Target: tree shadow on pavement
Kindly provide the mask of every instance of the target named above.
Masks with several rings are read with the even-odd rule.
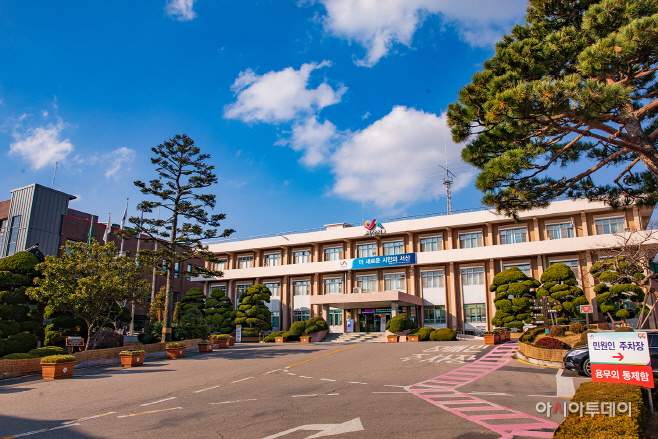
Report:
[[[79,431],[79,426],[75,425],[68,427],[64,427],[64,423],[72,421],[71,419],[51,420],[36,420],[28,418],[24,418],[0,415],[0,437],[15,437],[30,432],[48,432],[48,439],[94,439],[101,436],[93,436]]]

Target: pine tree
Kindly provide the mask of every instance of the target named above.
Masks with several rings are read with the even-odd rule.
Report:
[[[192,308],[199,309],[203,315],[203,310],[205,307],[205,301],[206,297],[202,289],[197,287],[194,287],[189,289],[181,300],[182,307],[183,313]]]
[[[234,324],[247,325],[242,335],[247,336],[256,336],[263,331],[268,331],[272,329],[271,322],[271,313],[265,304],[270,302],[271,293],[269,289],[263,285],[258,284],[250,287],[246,292],[242,293],[239,299],[240,304],[234,320]]]
[[[233,319],[237,313],[234,309],[230,299],[221,288],[214,288],[206,302],[205,318],[208,324],[217,329],[220,333],[227,334],[231,333],[234,330],[235,326]]]
[[[214,209],[216,202],[216,196],[211,194],[198,194],[199,190],[207,188],[217,183],[214,166],[207,164],[210,158],[209,154],[201,154],[200,149],[194,145],[194,141],[186,135],[178,135],[151,149],[155,156],[151,158],[151,163],[156,166],[157,178],[147,183],[140,181],[133,182],[143,194],[153,196],[156,201],[142,201],[137,209],[145,213],[160,208],[171,213],[167,219],[157,219],[131,217],[130,221],[134,226],[134,232],[146,235],[144,241],[157,241],[160,249],[156,251],[142,250],[142,253],[156,255],[163,260],[167,278],[162,341],[171,341],[173,302],[174,269],[176,263],[196,258],[211,262],[218,262],[217,258],[202,241],[219,237],[228,237],[235,230],[227,229],[219,235],[216,229],[225,218],[225,214],[208,215],[206,208]],[[184,270],[184,275],[221,277],[224,273],[200,266],[191,266],[191,271]]]
[[[497,327],[513,328],[522,329],[524,324],[534,322],[532,315],[532,301],[535,297],[535,292],[532,290],[540,285],[536,279],[529,277],[516,267],[512,267],[497,274],[489,288],[491,292],[496,292],[496,296],[494,300],[494,304],[497,311],[492,320],[492,324]]]
[[[545,206],[557,196],[605,201],[614,208],[634,203],[653,206],[658,202],[658,85],[656,74],[658,67],[658,3],[654,0],[531,0],[525,23],[517,26],[497,44],[495,54],[460,92],[458,102],[449,105],[448,118],[454,141],[469,142],[462,152],[463,160],[480,169],[475,186],[484,193],[483,202],[508,215],[514,215],[519,211]]]
[[[597,262],[591,267],[590,272],[600,283],[595,286],[594,290],[597,294],[596,298],[600,311],[608,316],[608,321],[614,322],[613,315],[625,322],[630,318],[634,318],[642,312],[642,306],[645,296],[643,289],[637,285],[645,278],[641,268],[623,256]],[[627,301],[632,305],[632,309],[625,309],[624,306]]]
[[[562,263],[556,263],[547,268],[541,276],[542,286],[538,289],[537,294],[538,299],[549,296],[549,301],[551,308],[557,311],[557,319],[558,323],[563,323],[567,322],[572,318],[585,318],[579,311],[579,305],[589,304],[582,289],[578,287],[575,274],[570,267]]]

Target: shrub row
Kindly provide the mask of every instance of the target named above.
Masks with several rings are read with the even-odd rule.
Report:
[[[614,417],[603,415],[587,416],[579,417],[580,413],[570,413],[563,423],[559,426],[554,435],[554,439],[602,439],[615,438],[638,439],[643,437],[643,430],[647,420],[649,412],[642,394],[641,387],[631,384],[590,382],[581,384],[571,401],[573,403],[597,402],[600,409],[600,402],[611,402],[616,404],[622,402],[631,404],[631,418],[625,414],[618,414]]]
[[[535,342],[535,346],[537,347],[549,349],[569,349],[570,347],[566,344],[561,341],[551,337],[544,337]]]

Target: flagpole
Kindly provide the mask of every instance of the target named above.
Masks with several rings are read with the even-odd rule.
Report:
[[[125,223],[126,218],[127,216],[128,202],[129,198],[127,198],[126,207],[124,211],[124,212],[120,226],[120,230],[123,230]],[[121,240],[120,251],[120,255],[123,256],[124,242],[124,238],[122,233]]]

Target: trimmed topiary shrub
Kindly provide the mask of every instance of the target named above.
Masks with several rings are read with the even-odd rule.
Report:
[[[34,349],[28,352],[28,354],[37,357],[42,357],[54,355],[63,355],[68,354],[67,350],[63,348],[55,346],[45,347]]]
[[[581,404],[594,403],[599,407],[602,402],[618,404],[623,402],[631,405],[630,416],[626,414],[618,414],[614,417],[606,415],[579,416],[579,411],[568,416],[555,432],[554,439],[585,439],[594,438],[598,439],[611,438],[639,439],[644,437],[643,430],[649,416],[649,409],[642,393],[642,388],[636,385],[620,383],[587,382],[580,385],[571,401],[573,403]]]
[[[321,317],[315,317],[306,321],[306,326],[303,334],[309,334],[325,330],[328,330],[328,325],[326,321]]]
[[[165,344],[165,348],[169,348],[169,349],[173,348],[177,348],[186,347],[186,344],[183,342],[170,342]]]
[[[386,329],[393,333],[401,333],[406,330],[414,329],[417,327],[409,317],[404,313],[400,313],[394,317],[389,320],[386,324]]]
[[[606,315],[609,322],[613,320],[613,315],[624,322],[628,319],[633,318],[641,313],[645,294],[644,290],[637,284],[645,278],[642,268],[633,264],[624,258],[620,257],[597,262],[591,267],[590,272],[600,283],[594,287],[599,310]],[[637,304],[634,309],[627,309],[623,307],[629,301]],[[645,314],[649,311],[649,307],[645,307]]]
[[[189,289],[181,300],[181,306],[183,313],[193,308],[200,310],[203,315],[203,310],[205,307],[205,301],[206,297],[202,289],[197,287],[194,287]]]
[[[632,328],[628,327],[619,327],[615,329],[614,332],[635,332]]]
[[[200,309],[193,307],[187,310],[176,327],[174,332],[176,339],[180,340],[195,339],[206,339],[210,333],[210,331],[206,322]]]
[[[275,342],[275,338],[278,337],[285,336],[286,333],[287,335],[287,331],[277,331],[270,334],[262,340],[266,343],[273,343]]]
[[[297,336],[302,335],[306,327],[306,323],[303,321],[297,321],[292,324],[288,331],[287,331],[289,335],[295,335]]]
[[[417,328],[413,330],[410,334],[419,336],[419,341],[426,341],[430,339],[430,337],[431,333],[435,331],[436,328],[428,327],[423,327],[421,328]]]
[[[225,334],[229,334],[235,329],[235,325],[233,321],[233,305],[230,299],[222,289],[215,288],[206,302],[205,319],[209,326],[218,332]]]
[[[564,328],[561,326],[556,326],[558,325],[554,326],[549,327],[549,335],[552,337],[557,337],[564,336],[565,332]]]
[[[579,323],[573,323],[575,324],[571,324],[569,328],[569,331],[575,333],[575,334],[579,334],[585,331],[587,329],[586,328],[583,324]]]
[[[24,333],[18,333],[18,334],[9,336],[9,337],[0,339],[0,353],[7,355],[10,353],[25,353],[37,347],[37,338],[34,334]]]
[[[0,359],[5,360],[31,359],[36,358],[38,357],[29,354],[23,353],[12,353],[14,354],[9,354],[4,356]]]
[[[454,330],[447,328],[440,328],[442,329],[437,329],[432,332],[429,337],[432,341],[457,341],[457,334]]]
[[[114,330],[109,328],[103,327],[96,331],[91,341],[87,345],[89,350],[96,349],[103,349],[119,347],[123,346],[124,340],[123,335],[119,334]]]
[[[537,337],[539,335],[545,333],[545,328],[541,327],[536,327],[538,328],[534,328],[527,331],[521,336],[519,341],[524,343],[531,344],[532,344]]]
[[[532,316],[532,301],[535,297],[534,288],[538,287],[539,283],[536,279],[529,277],[516,267],[512,267],[497,274],[489,288],[493,292],[497,292],[493,302],[497,311],[492,320],[492,324],[497,327],[513,328],[522,329],[525,321],[525,323],[533,323],[534,319]]]
[[[561,341],[551,337],[545,337],[540,339],[535,342],[535,346],[543,348],[552,349],[569,349],[570,347],[566,344]]]
[[[232,324],[236,325],[239,324],[243,326],[243,336],[256,336],[263,331],[269,331],[272,329],[271,322],[271,313],[265,304],[270,302],[271,293],[269,289],[263,285],[257,284],[249,288],[246,292],[242,293],[239,299],[239,306]]]
[[[582,289],[577,286],[576,276],[568,265],[561,263],[557,263],[548,267],[541,276],[542,285],[537,291],[537,298],[540,299],[548,295],[551,308],[558,311],[556,315],[558,322],[567,322],[572,318],[585,318],[578,311],[580,305],[589,304]]]

